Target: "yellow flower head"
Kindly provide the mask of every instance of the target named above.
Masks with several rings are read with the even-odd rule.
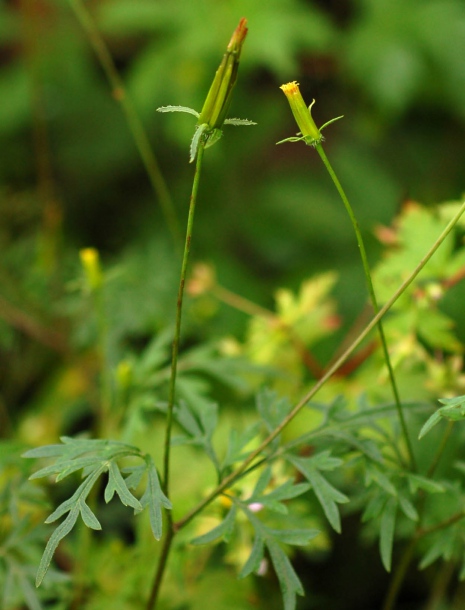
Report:
[[[311,107],[313,103],[308,109],[300,92],[299,84],[295,81],[282,85],[281,87],[289,102],[293,114],[302,135],[309,144],[322,141],[322,137],[320,131],[317,127],[311,115]]]

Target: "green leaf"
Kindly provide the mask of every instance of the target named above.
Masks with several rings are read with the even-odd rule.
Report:
[[[264,387],[257,395],[256,401],[258,413],[264,421],[269,432],[271,432],[280,424],[290,411],[291,406],[287,398],[279,398],[276,392],[275,392]]]
[[[300,458],[289,454],[287,458],[304,476],[310,483],[329,522],[335,531],[340,533],[341,529],[340,517],[337,503],[345,503],[350,500],[342,493],[333,487],[321,474],[317,469],[318,466],[323,468],[330,469],[339,465],[340,461],[327,455],[328,451],[311,458]]]
[[[422,489],[430,493],[441,493],[445,492],[445,487],[441,484],[426,477],[419,475],[408,473],[407,477],[412,494],[415,493],[418,489]]]
[[[437,411],[430,416],[421,429],[419,434],[418,437],[419,440],[425,436],[441,419],[441,412],[440,414],[441,409],[438,409]]]
[[[410,519],[415,522],[419,520],[419,516],[417,510],[407,497],[403,495],[399,495],[398,499],[400,507],[404,514]]]
[[[285,544],[303,546],[307,545],[310,541],[320,534],[320,531],[315,529],[270,529],[269,532],[274,538]]]
[[[210,128],[207,124],[204,124],[196,126],[193,138],[192,139],[190,149],[190,157],[189,161],[190,163],[194,161],[197,154],[198,148],[202,138],[209,132]]]
[[[227,541],[231,535],[234,528],[235,520],[237,509],[235,504],[233,504],[225,519],[217,526],[205,534],[195,538],[191,542],[192,544],[197,545],[207,544],[222,537]]]
[[[130,492],[122,475],[116,463],[112,461],[109,466],[109,479],[104,494],[106,504],[110,501],[116,491],[123,505],[130,506],[139,512],[142,511],[143,507],[137,498]]]
[[[427,551],[419,564],[420,569],[424,569],[440,558],[444,558],[447,562],[451,559],[456,541],[456,533],[454,529],[449,527],[437,534],[434,538]]]
[[[241,126],[256,125],[257,123],[247,119],[231,118],[224,120],[224,124],[228,124],[236,126]]]
[[[258,435],[259,429],[259,423],[255,423],[252,425],[247,427],[244,431],[240,432],[234,429],[230,430],[229,440],[226,454],[221,467],[223,470],[237,462],[242,461],[247,456],[249,452],[244,452],[244,448]]]
[[[397,499],[392,497],[387,500],[387,501],[382,512],[380,527],[380,553],[383,564],[387,572],[391,571],[392,554],[397,508]]]
[[[63,454],[65,450],[65,446],[62,444],[54,444],[52,445],[48,445],[31,449],[23,453],[22,456],[24,458],[34,458],[51,457],[55,457]]]
[[[195,116],[197,119],[200,116],[198,112],[191,108],[183,106],[169,105],[157,108],[157,112],[163,113],[172,112],[181,112],[191,114]]]
[[[100,523],[95,515],[85,501],[80,501],[79,505],[81,516],[86,526],[92,529],[97,530],[101,530],[102,528]]]
[[[253,544],[251,552],[239,575],[239,578],[244,578],[253,572],[258,570],[263,559],[264,555],[264,543],[263,539],[260,535],[256,533]]]
[[[146,457],[147,469],[147,474],[148,478],[146,491],[141,499],[141,505],[144,507],[148,505],[150,521],[152,532],[156,540],[160,539],[162,535],[162,506],[169,510],[173,508],[170,501],[163,492],[160,485],[157,471],[151,455]]]
[[[295,610],[296,602],[296,595],[304,596],[304,591],[302,585],[287,556],[280,546],[271,539],[267,539],[266,543],[280,586],[283,598],[284,606],[284,610]]]
[[[36,587],[40,586],[51,562],[54,553],[59,543],[73,528],[78,518],[80,507],[76,504],[75,504],[64,521],[53,532],[47,544],[41,559],[36,578]]]
[[[257,501],[263,494],[263,493],[268,486],[271,480],[272,475],[272,471],[270,466],[266,466],[263,470],[256,484],[251,497],[248,501]]]

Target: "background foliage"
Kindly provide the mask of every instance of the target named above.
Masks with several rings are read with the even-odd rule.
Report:
[[[264,383],[292,401],[300,399],[363,313],[367,293],[349,220],[316,156],[302,146],[274,144],[296,131],[279,85],[296,78],[307,99],[316,98],[313,113],[318,125],[343,113],[344,118],[328,128],[326,149],[353,203],[368,246],[380,299],[385,300],[429,247],[450,214],[450,206],[435,204],[456,200],[464,188],[465,76],[465,6],[461,0],[229,1],[94,0],[85,3],[102,34],[153,147],[183,227],[194,168],[187,163],[193,117],[156,114],[156,107],[176,103],[199,110],[231,30],[244,15],[250,24],[231,112],[258,122],[254,128],[231,128],[207,156],[193,243],[194,266],[184,322],[178,393],[189,407],[219,403],[221,418],[213,443],[222,458],[232,427],[245,428],[254,421],[254,394]],[[101,608],[110,595],[115,608],[137,608],[148,590],[154,549],[148,513],[135,521],[126,506],[98,503],[97,513],[104,530],[89,539],[77,529],[58,550],[55,563],[37,593],[33,584],[42,551],[52,531],[40,523],[75,491],[70,482],[46,488],[26,480],[34,466],[18,457],[26,447],[57,443],[59,437],[89,432],[135,445],[159,464],[179,263],[179,257],[121,107],[70,2],[54,0],[9,0],[0,4],[0,247],[0,376],[1,578],[5,608],[68,608],[69,599],[80,599],[86,608]],[[376,468],[374,443],[396,454],[389,425],[377,423],[366,437],[350,439],[363,444],[362,456],[351,456],[343,442],[330,457],[326,440],[309,444],[324,456],[319,464],[334,493],[324,500],[307,493],[295,500],[295,526],[324,532],[291,556],[307,592],[302,608],[362,609],[380,606],[389,578],[381,566],[391,564],[389,539],[381,540],[381,560],[375,543],[381,519],[390,531],[392,484],[404,519],[397,534],[405,542],[411,535],[416,512],[411,496],[420,484]],[[465,262],[459,232],[438,254],[424,279],[398,306],[386,326],[404,398],[415,404],[413,429],[418,433],[435,399],[465,393],[461,355],[465,332],[461,275]],[[253,544],[253,532],[245,526],[232,546],[187,546],[192,538],[212,530],[231,509],[218,502],[180,537],[162,601],[171,608],[232,607],[282,607],[273,575],[236,580]],[[339,426],[341,403],[355,414],[391,401],[380,354],[346,369],[324,389],[317,404],[284,432],[285,441],[320,425],[327,404]],[[403,599],[414,607],[456,608],[464,596],[463,586],[447,589],[449,579],[461,570],[463,525],[424,549],[423,566],[445,556],[444,571],[412,572]],[[215,473],[192,429],[180,426],[173,480],[182,480],[171,500],[185,512],[215,481]],[[446,519],[463,500],[462,482],[452,464],[463,459],[461,432],[450,438],[440,476],[453,501],[446,508],[439,489],[430,489],[431,518]],[[99,251],[103,271],[97,292],[78,251],[89,246]],[[440,438],[435,428],[417,448],[420,464],[426,464]],[[97,416],[107,399],[118,404],[120,418]],[[310,456],[300,455],[286,464],[304,476]],[[450,601],[451,606],[432,605],[442,582]],[[348,496],[352,501],[342,506],[342,538],[330,532],[341,528],[337,506]],[[75,548],[87,558],[85,568],[72,565]],[[286,473],[273,466],[273,485],[284,484]],[[311,363],[296,346],[296,336],[312,355]],[[367,524],[361,537],[357,518],[362,513]],[[370,468],[359,467],[371,450]],[[279,528],[279,513],[266,527]],[[127,565],[139,566],[120,578]],[[243,493],[253,494],[257,479]]]

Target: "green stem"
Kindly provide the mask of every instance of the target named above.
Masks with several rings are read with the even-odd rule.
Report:
[[[198,149],[196,166],[189,206],[189,210],[185,242],[180,278],[180,282],[177,301],[175,331],[172,349],[171,376],[170,381],[164,453],[164,474],[163,478],[164,492],[169,498],[169,473],[170,459],[171,437],[175,396],[178,354],[179,348],[184,290],[190,251],[194,217],[204,151],[204,143],[201,142]]]
[[[137,112],[125,89],[124,84],[116,68],[110,53],[92,17],[81,0],[69,0],[72,8],[76,16],[87,35],[107,79],[111,86],[114,99],[119,102],[125,114],[129,127],[152,186],[159,200],[162,210],[176,246],[180,248],[182,239],[178,221],[175,210],[168,188],[164,179],[144,128]]]
[[[414,280],[425,266],[451,231],[465,210],[465,201],[455,216],[448,224],[431,248],[408,277],[378,312],[354,341],[315,384],[312,388],[291,411],[269,436],[244,461],[240,466],[227,477],[207,496],[181,519],[174,524],[175,531],[179,530],[189,522],[221,493],[235,482],[248,468],[251,464],[281,432],[287,425],[314,396],[321,388],[334,374],[358,347]]]
[[[397,599],[397,597],[412,560],[414,551],[417,542],[417,538],[415,535],[410,541],[404,551],[394,573],[390,586],[383,605],[382,610],[393,610]]]
[[[152,610],[155,608],[161,586],[173,540],[175,533],[171,526],[165,536],[161,553],[153,581],[151,592],[147,603],[146,610]],[[167,511],[169,515],[171,511]]]
[[[447,446],[450,435],[451,435],[454,423],[453,421],[449,421],[443,435],[440,445],[439,445],[430,465],[427,472],[427,477],[431,479],[437,467],[445,449]]]
[[[165,438],[163,468],[163,488],[165,495],[169,496],[169,481],[171,446],[171,439],[175,398],[177,367],[181,327],[184,290],[191,245],[194,218],[199,184],[205,146],[202,141],[198,148],[196,166],[190,200],[185,242],[181,269],[176,311],[175,332],[172,347],[171,375],[170,380]],[[146,610],[151,610],[155,607],[158,597],[175,533],[171,511],[166,511],[167,521],[167,532],[165,536],[159,561],[154,576],[150,595],[147,603]]]
[[[361,257],[368,290],[375,315],[379,312],[379,308],[374,289],[369,265],[365,247],[359,226],[353,210],[345,193],[325,153],[321,143],[317,143],[315,147],[327,170],[339,194],[349,216],[355,233]],[[416,464],[411,441],[408,431],[397,385],[388,349],[383,326],[380,318],[377,324],[385,361],[387,367],[391,385],[399,419],[406,444],[412,469],[416,471]]]

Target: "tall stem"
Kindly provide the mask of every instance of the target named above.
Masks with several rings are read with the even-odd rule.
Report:
[[[197,160],[189,206],[185,243],[181,268],[179,289],[178,290],[174,339],[173,339],[170,383],[165,436],[163,467],[163,491],[169,498],[169,483],[172,427],[176,388],[177,367],[181,329],[183,297],[189,259],[196,203],[205,146],[201,141],[197,153]],[[154,576],[150,595],[147,603],[146,610],[151,610],[155,607],[158,597],[175,533],[171,511],[167,511],[167,532],[165,536],[159,561]]]
[[[374,289],[369,265],[365,247],[358,223],[349,201],[325,153],[321,143],[317,143],[315,147],[327,170],[337,190],[349,216],[355,233],[362,261],[367,286],[374,313],[378,314],[379,308]],[[398,389],[388,349],[383,326],[381,319],[378,320],[377,325],[387,368],[398,415],[410,460],[410,464],[413,470],[416,470],[416,464],[412,446],[405,419]]]
[[[112,94],[115,100],[119,102],[125,114],[128,125],[152,186],[159,200],[162,210],[176,246],[180,249],[181,239],[181,234],[174,206],[167,186],[148,138],[138,114],[131,100],[128,96],[123,82],[116,68],[110,53],[92,17],[86,8],[82,0],[69,0],[72,8],[87,35],[107,79],[112,89]]]
[[[164,453],[164,471],[163,480],[164,492],[169,498],[169,473],[170,459],[171,437],[175,396],[178,356],[179,348],[184,290],[190,251],[194,217],[204,151],[204,143],[200,143],[198,150],[196,166],[189,206],[189,210],[185,242],[177,301],[176,314],[175,331],[172,349],[171,373],[169,391]]]

